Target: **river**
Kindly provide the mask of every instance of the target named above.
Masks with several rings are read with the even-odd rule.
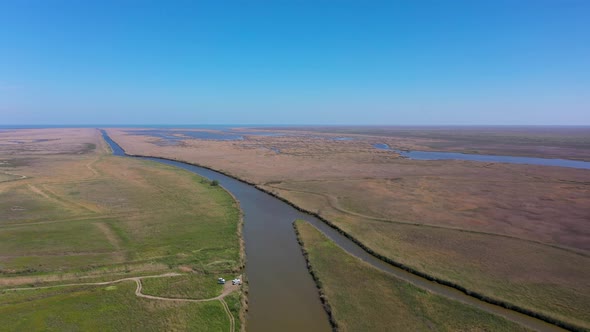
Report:
[[[212,170],[180,162],[157,158],[133,157],[154,161],[181,168],[212,180],[216,180],[237,198],[244,213],[244,227],[243,232],[246,254],[246,273],[249,284],[247,326],[248,331],[261,332],[290,331],[331,331],[328,318],[321,304],[318,292],[308,270],[292,226],[293,220],[302,219],[309,221],[344,250],[377,268],[424,289],[504,317],[534,330],[543,331],[565,331],[557,327],[535,318],[523,314],[481,301],[458,290],[427,280],[384,262],[369,253],[325,223],[311,215],[301,212],[282,201],[250,185]],[[125,151],[102,130],[103,136],[116,156],[126,156]]]

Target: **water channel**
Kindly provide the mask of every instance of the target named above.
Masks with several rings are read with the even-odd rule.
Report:
[[[369,253],[325,223],[311,215],[301,212],[282,201],[250,185],[217,172],[204,168],[180,162],[157,158],[135,157],[178,167],[197,174],[212,180],[216,180],[237,198],[244,213],[244,227],[243,231],[246,253],[246,273],[249,284],[249,311],[247,317],[247,330],[255,332],[296,331],[331,331],[326,312],[321,305],[318,292],[308,271],[291,223],[297,219],[307,220],[348,253],[398,278],[435,293],[504,317],[534,330],[543,331],[565,331],[558,327],[535,318],[523,314],[481,301],[458,290],[427,280],[384,262]],[[123,149],[102,130],[103,137],[116,156],[126,156]]]
[[[392,151],[397,153],[404,157],[415,160],[463,160],[483,162],[492,162],[505,163],[522,164],[565,167],[584,169],[590,169],[590,162],[584,161],[564,159],[552,158],[523,157],[519,156],[488,155],[482,154],[472,154],[449,152],[425,151],[402,151],[393,149],[386,144],[380,143],[372,145],[378,149]]]

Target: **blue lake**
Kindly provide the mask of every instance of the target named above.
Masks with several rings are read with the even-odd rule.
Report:
[[[590,162],[573,160],[561,159],[540,158],[512,156],[492,155],[468,154],[463,153],[445,152],[417,151],[401,151],[393,149],[386,144],[381,143],[372,145],[378,149],[392,151],[398,153],[404,157],[415,160],[465,160],[483,162],[495,162],[502,163],[525,164],[551,166],[567,167],[571,168],[590,169]]]

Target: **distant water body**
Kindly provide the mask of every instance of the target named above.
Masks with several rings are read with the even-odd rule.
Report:
[[[387,144],[380,143],[372,145],[376,148],[383,150],[394,151],[404,157],[415,160],[465,160],[483,162],[495,162],[502,163],[525,164],[551,166],[567,167],[571,168],[590,169],[590,162],[572,160],[526,157],[512,156],[471,154],[448,152],[414,151],[401,151],[390,148]]]
[[[277,125],[241,124],[225,124],[197,125],[193,124],[189,125],[132,125],[120,124],[116,125],[112,124],[108,125],[102,124],[87,125],[89,124],[75,125],[37,125],[33,124],[11,125],[4,125],[0,124],[0,129],[34,129],[57,128],[151,128],[182,129],[199,129],[222,130],[228,130],[234,128],[275,128],[288,127],[286,126]]]
[[[139,135],[159,138],[163,141],[155,144],[162,145],[176,145],[186,139],[214,140],[217,141],[235,141],[244,140],[246,136],[278,137],[293,136],[305,136],[318,139],[327,139],[337,141],[349,141],[355,139],[351,137],[339,137],[317,136],[307,136],[307,134],[289,133],[270,131],[250,130],[242,128],[235,130],[239,127],[225,126],[195,127],[187,128],[150,128],[142,130],[129,130],[125,132],[129,135]],[[279,149],[272,148],[273,151],[280,153]],[[190,130],[188,129],[201,129],[200,131]]]
[[[235,125],[227,124],[225,125],[0,125],[0,131],[16,129],[70,128],[144,128],[149,129],[144,131],[134,131],[128,133],[158,137],[163,139],[162,145],[175,145],[184,139],[191,138],[210,140],[243,140],[245,135],[262,136],[285,136],[285,133],[258,131],[234,131],[235,128],[286,128],[294,126],[282,125]],[[420,151],[401,151],[390,148],[387,144],[380,143],[372,145],[377,149],[393,151],[412,160],[463,160],[483,162],[491,162],[565,167],[583,169],[590,169],[590,162],[573,160],[511,156],[475,154],[456,153],[452,152]],[[169,129],[201,129],[212,130],[212,132],[178,131],[173,132]],[[340,141],[355,140],[351,137],[335,137],[331,140]],[[273,152],[280,153],[279,149],[273,148]],[[588,126],[577,126],[585,129]],[[560,126],[552,126],[557,128]]]
[[[207,129],[207,131],[200,131],[162,129],[130,130],[125,132],[130,135],[142,135],[156,137],[162,139],[163,141],[162,145],[174,145],[180,143],[182,140],[189,139],[214,140],[219,141],[232,141],[243,140],[245,136],[269,136],[275,137],[286,136],[283,133],[258,131],[241,131],[232,130],[233,127],[209,127],[197,129]]]

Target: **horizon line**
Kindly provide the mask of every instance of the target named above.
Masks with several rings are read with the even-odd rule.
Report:
[[[0,124],[0,128],[33,127],[67,127],[71,128],[76,127],[142,127],[146,126],[149,127],[157,126],[172,127],[220,126],[229,127],[229,126],[242,127],[330,127],[590,127],[590,124],[500,124],[310,124],[233,124],[229,123],[203,124],[194,123],[190,124],[175,124],[157,123],[135,124],[126,124],[122,123],[118,124],[91,123],[83,124],[65,124],[61,123],[45,124],[32,124]]]

